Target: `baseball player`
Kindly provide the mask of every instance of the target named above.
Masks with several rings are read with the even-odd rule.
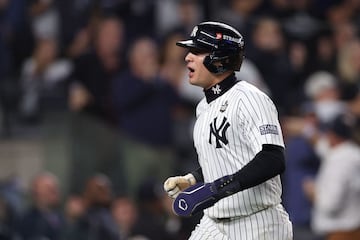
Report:
[[[277,110],[270,98],[254,86],[244,81],[236,79],[234,72],[239,71],[243,59],[244,43],[242,35],[234,28],[225,24],[217,22],[203,22],[194,27],[189,40],[180,41],[176,44],[189,50],[185,58],[189,72],[188,76],[190,84],[204,88],[205,98],[200,101],[196,110],[196,121],[193,135],[200,168],[183,176],[169,177],[164,184],[164,188],[170,197],[174,198],[173,209],[177,215],[187,217],[204,210],[203,217],[192,233],[190,239],[197,239],[286,240],[292,239],[292,226],[287,213],[281,204],[281,198],[282,188],[279,175],[285,170],[284,145],[281,127],[279,123]]]

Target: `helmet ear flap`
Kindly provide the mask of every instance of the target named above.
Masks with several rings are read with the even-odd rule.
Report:
[[[214,55],[212,52],[211,54],[206,56],[204,59],[203,63],[206,68],[212,73],[216,74],[220,74],[225,72],[229,70],[224,65],[222,60],[226,60],[226,58],[224,59],[214,59]]]
[[[235,71],[239,71],[241,67],[243,61],[245,57],[244,56],[244,52],[242,49],[237,57],[236,55],[233,60],[233,66]]]
[[[212,73],[216,74],[220,74],[230,70],[233,71],[239,71],[242,64],[243,59],[243,55],[241,51],[239,55],[230,55],[220,56],[220,58],[216,52],[212,52],[212,53],[205,57],[203,63],[206,68]]]

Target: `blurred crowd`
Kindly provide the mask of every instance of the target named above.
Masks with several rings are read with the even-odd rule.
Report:
[[[55,175],[49,172],[41,172],[32,179],[28,195],[29,199],[26,204],[21,203],[21,199],[15,199],[21,197],[15,188],[8,188],[2,191],[0,202],[1,219],[0,239],[11,239],[18,240],[25,239],[40,240],[44,239],[69,240],[116,240],[123,239],[136,240],[159,239],[169,240],[174,239],[186,239],[195,223],[199,220],[199,216],[186,219],[182,219],[172,213],[171,200],[163,192],[161,186],[154,179],[150,178],[140,184],[137,194],[138,202],[126,195],[114,195],[112,182],[106,175],[99,173],[88,178],[81,193],[62,196],[61,190],[59,180]],[[60,202],[63,196],[65,201]],[[12,201],[8,201],[12,195]]]
[[[188,84],[184,49],[176,47],[175,42],[187,38],[193,26],[202,21],[210,20],[225,22],[235,27],[243,34],[245,41],[245,60],[237,77],[255,85],[270,96],[278,108],[286,145],[287,168],[283,176],[283,200],[294,226],[294,239],[360,239],[360,90],[360,1],[352,0],[131,0],[0,0],[0,135],[2,140],[17,138],[29,139],[58,130],[63,115],[70,116],[72,157],[69,191],[62,196],[58,177],[54,173],[46,172],[35,176],[28,192],[18,190],[13,178],[3,180],[0,189],[0,239],[186,239],[198,218],[180,219],[172,214],[170,200],[164,197],[160,185],[166,177],[194,169],[196,162],[191,133],[196,103],[204,96],[202,90]],[[103,129],[116,135],[110,141]]]

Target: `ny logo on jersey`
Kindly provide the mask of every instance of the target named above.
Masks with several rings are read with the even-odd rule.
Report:
[[[226,132],[230,125],[229,121],[228,123],[226,117],[223,118],[222,122],[218,128],[216,123],[217,119],[217,116],[210,125],[210,130],[209,143],[212,144],[212,136],[214,136],[216,140],[216,148],[222,148],[220,141],[224,144],[227,145],[228,143],[228,141],[226,137]]]
[[[212,86],[212,90],[215,95],[216,93],[216,95],[221,93],[221,90],[220,85],[216,84],[213,88]]]

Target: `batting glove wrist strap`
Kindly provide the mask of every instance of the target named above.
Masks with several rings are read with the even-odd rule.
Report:
[[[228,175],[216,180],[211,183],[199,183],[192,186],[186,189],[178,195],[174,201],[173,205],[173,209],[176,214],[180,216],[188,217],[193,215],[205,209],[214,205],[218,201],[223,198],[233,194],[240,190],[240,185],[238,181],[236,181],[232,175]]]
[[[221,199],[225,197],[229,196],[235,193],[240,191],[241,187],[239,182],[234,178],[234,175],[228,175],[214,181],[212,185],[216,190],[216,198],[220,200]]]
[[[188,188],[179,194],[173,203],[173,212],[179,216],[185,217],[189,217],[213,205],[218,201],[215,196],[211,183],[198,183]]]

